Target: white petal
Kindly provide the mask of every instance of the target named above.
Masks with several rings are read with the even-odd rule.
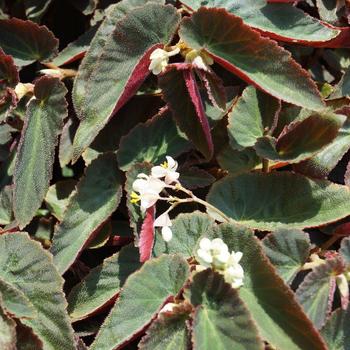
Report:
[[[170,156],[166,156],[168,167],[168,169],[170,169],[174,171],[177,169],[178,165],[177,161],[176,161]]]
[[[180,47],[179,49],[178,47],[173,50],[169,52],[166,52],[166,53],[168,57],[177,55],[180,51]]]
[[[243,255],[243,253],[241,252],[231,252],[231,257],[233,261],[237,264],[239,263]]]
[[[168,226],[172,226],[172,223],[169,216],[167,212],[166,212],[162,214],[154,221],[154,227],[161,227]]]
[[[165,313],[172,312],[174,308],[177,305],[174,303],[168,303],[158,312],[161,313]]]
[[[231,284],[232,288],[236,289],[242,286],[243,285],[243,281],[242,279],[238,279],[236,280]]]
[[[230,253],[227,251],[221,251],[220,254],[215,256],[214,258],[218,261],[220,265],[222,264],[226,264],[230,256]]]
[[[135,192],[139,192],[140,193],[144,191],[147,187],[148,185],[148,181],[144,179],[138,179],[134,181],[132,187]]]
[[[169,185],[177,181],[180,175],[178,172],[168,171],[166,175],[164,180],[166,184],[170,184]]]
[[[150,177],[148,182],[149,190],[147,191],[152,192],[159,194],[165,187],[167,185],[162,181],[156,178]]]
[[[162,237],[165,242],[169,242],[172,238],[172,232],[170,228],[171,227],[166,226],[164,227],[163,227],[161,231]]]
[[[166,176],[167,174],[167,169],[163,168],[165,167],[159,166],[154,166],[153,168],[152,166],[151,172],[152,176],[156,178],[161,178]]]
[[[198,257],[200,261],[199,261],[202,265],[211,264],[213,260],[213,258],[211,254],[207,251],[202,249],[198,249],[197,252]]]
[[[211,249],[211,240],[207,238],[202,238],[199,244],[199,245],[202,250],[206,250],[207,251]]]
[[[158,48],[156,49],[151,53],[150,58],[151,60],[164,59],[166,56],[167,58],[168,53],[165,50]]]
[[[197,56],[192,62],[192,65],[199,69],[201,69],[207,71],[208,69],[208,67],[201,56]]]
[[[141,194],[141,205],[140,203],[141,211],[144,213],[147,209],[151,207],[156,203],[159,198],[160,197],[156,194],[151,193]]]

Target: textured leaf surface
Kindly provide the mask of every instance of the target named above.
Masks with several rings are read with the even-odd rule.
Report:
[[[290,53],[278,46],[274,41],[262,37],[248,26],[242,23],[240,18],[228,13],[222,9],[212,9],[202,8],[190,18],[184,18],[179,33],[182,40],[193,49],[204,49],[220,64],[249,83],[252,83],[266,92],[282,100],[314,110],[319,110],[324,107],[316,86],[306,71],[291,58]],[[214,24],[220,22],[220,27]]]
[[[135,164],[141,162],[148,162],[154,164],[158,164],[162,163],[167,155],[175,157],[182,153],[190,148],[190,144],[182,133],[178,129],[170,114],[171,113],[162,113],[143,124],[139,124],[132,129],[130,133],[121,139],[121,141],[117,156],[120,169],[124,170],[128,170]]]
[[[6,315],[0,306],[0,348],[4,350],[16,350],[16,326],[15,321],[6,316]]]
[[[193,335],[192,340],[194,349],[207,350],[212,349],[223,350],[236,349],[240,350],[249,349],[263,349],[264,345],[258,334],[258,331],[246,306],[239,297],[238,292],[225,282],[223,277],[219,273],[213,272],[210,268],[195,275],[190,289],[187,293],[187,297],[195,308],[193,319],[192,329]]]
[[[13,219],[12,207],[13,205],[13,192],[11,184],[10,186],[6,186],[0,190],[0,225],[5,225],[10,224]]]
[[[199,188],[206,187],[212,184],[216,179],[208,172],[200,168],[195,167],[191,167],[189,168],[182,168],[180,171],[180,176],[179,180],[184,187],[188,189],[194,189]]]
[[[102,326],[94,342],[91,346],[91,350],[112,350],[120,346],[131,339],[143,329],[152,319],[160,309],[166,300],[178,294],[180,290],[189,276],[189,267],[186,261],[178,256],[165,255],[159,258],[147,261],[141,269],[129,277],[125,284],[118,300]]]
[[[310,240],[307,233],[297,230],[290,230],[282,229],[274,232],[265,237],[262,242],[265,253],[272,263],[280,276],[285,282],[290,284],[303,265],[306,263],[310,253],[311,247]]]
[[[176,313],[171,315],[158,315],[158,318],[154,321],[148,329],[145,336],[144,336],[139,344],[139,350],[189,350],[190,336],[186,321],[188,321],[188,313],[176,311]]]
[[[280,101],[249,85],[243,92],[242,96],[234,106],[228,117],[228,134],[232,148],[240,150],[247,147],[252,147],[256,143],[257,139],[265,135],[268,130],[273,131],[274,127],[277,123],[278,113],[281,107]]]
[[[156,237],[156,240],[154,248],[154,255],[158,256],[164,253],[173,254],[179,254],[186,258],[194,256],[196,245],[199,238],[203,236],[210,236],[214,222],[208,215],[199,212],[195,212],[190,214],[180,214],[173,220],[171,229],[173,233],[172,241],[166,242],[160,237]]]
[[[347,237],[342,240],[341,245],[339,252],[345,261],[346,263],[350,265],[350,237]]]
[[[144,262],[150,259],[152,254],[152,250],[154,242],[155,230],[154,226],[155,216],[155,205],[146,210],[145,217],[141,226],[139,237],[139,241],[138,243],[140,255],[140,262]]]
[[[207,158],[211,158],[213,151],[213,145],[208,123],[205,115],[203,109],[202,101],[196,92],[197,87],[194,86],[193,75],[185,69],[177,69],[182,67],[180,66],[169,66],[168,70],[163,74],[159,76],[159,85],[162,90],[163,98],[170,108],[177,123],[182,131],[185,132],[188,137],[202,154]],[[196,96],[194,101],[191,94]],[[190,88],[192,92],[189,91]]]
[[[59,272],[64,273],[74,261],[84,247],[97,229],[109,218],[116,209],[119,203],[121,196],[121,175],[117,168],[116,158],[114,154],[110,153],[106,153],[95,160],[88,167],[85,175],[78,183],[76,193],[71,196],[62,220],[55,230],[51,251],[54,257],[54,262]]]
[[[139,260],[138,249],[128,245],[119,252],[104,260],[103,264],[91,270],[89,274],[77,285],[74,287],[68,296],[68,311],[71,317],[74,321],[84,318],[91,314],[112,300],[119,292],[127,277],[141,266]]]
[[[343,272],[344,267],[340,259],[327,260],[326,263],[316,267],[308,274],[298,288],[296,292],[297,299],[303,307],[307,315],[314,323],[317,329],[320,329],[325,323],[327,318],[331,311],[333,300],[333,296],[336,284],[335,279],[336,275]]]
[[[208,7],[224,8],[229,12],[237,16],[241,17],[244,22],[250,26],[259,30],[278,40],[287,41],[315,42],[322,42],[330,40],[334,38],[339,34],[338,30],[334,29],[311,17],[296,7],[285,4],[266,4],[266,0],[238,0],[233,2],[228,0],[210,0],[206,1],[188,0],[181,0],[181,2],[193,9],[197,9],[202,5]]]
[[[350,348],[350,308],[346,310],[339,309],[332,313],[331,317],[327,321],[326,325],[322,328],[321,333],[329,348],[333,350],[346,350]]]
[[[275,270],[265,255],[259,242],[254,236],[252,232],[239,226],[228,224],[223,224],[218,227],[216,235],[221,237],[229,247],[230,250],[243,252],[243,256],[240,263],[245,271],[244,285],[239,290],[239,295],[247,307],[257,325],[260,335],[275,348],[292,350],[295,349],[301,350],[308,349],[320,349],[327,350],[320,336],[313,327],[312,323],[303,312],[300,306],[296,301],[293,293],[277,274]]]
[[[40,26],[35,23],[30,21],[26,21],[16,18],[10,18],[12,19],[0,20],[0,32],[2,33],[0,39],[0,47],[4,50],[6,54],[13,56],[15,63],[19,66],[27,65],[35,61],[46,61],[56,53],[58,46],[58,40],[54,37],[53,33],[48,30],[46,26]]]
[[[17,68],[14,63],[13,59],[10,55],[6,55],[0,48],[0,97],[1,95],[1,90],[6,87],[15,87],[16,85],[19,81],[19,77],[18,73]]]
[[[44,345],[44,349],[51,350],[61,349],[74,350],[74,346],[73,333],[66,310],[66,303],[62,289],[63,287],[63,280],[59,275],[52,262],[51,256],[47,252],[43,250],[40,244],[31,240],[27,234],[23,233],[12,233],[0,235],[0,278],[15,288],[21,291],[30,301],[33,304],[38,316],[33,319],[22,319],[22,323],[32,328]]]
[[[319,226],[339,219],[348,216],[350,212],[348,203],[350,199],[349,189],[345,186],[337,185],[325,180],[312,180],[297,174],[284,172],[280,173],[260,174],[254,173],[224,178],[213,185],[208,195],[207,200],[235,221],[249,227],[264,230],[273,230],[279,228],[302,228]]]
[[[67,91],[63,84],[56,78],[45,76],[37,80],[34,89],[35,99],[30,100],[26,114],[25,122],[20,141],[17,154],[14,177],[14,211],[16,220],[21,228],[25,227],[33,217],[40,206],[47,192],[52,175],[52,169],[54,158],[55,147],[58,141],[58,137],[63,126],[63,119],[68,115],[67,107],[65,99],[65,95]]]
[[[288,161],[289,163],[296,162],[309,158],[334,140],[338,133],[338,131],[346,119],[342,116],[333,114],[327,115],[321,115],[315,114],[303,120],[292,123],[285,128],[277,140],[266,137],[260,138],[254,148],[261,157],[277,161]]]
[[[168,43],[171,39],[178,25],[179,16],[173,6],[164,6],[156,4],[149,4],[131,11],[126,17],[119,21],[113,33],[108,37],[98,62],[90,78],[81,114],[83,119],[74,138],[74,160],[76,160],[89,145],[114,113],[118,110],[134,95],[149,73],[148,67],[150,62],[149,57],[153,50]],[[115,79],[108,79],[111,75]],[[161,17],[163,22],[158,22]],[[76,89],[72,94],[77,94]]]

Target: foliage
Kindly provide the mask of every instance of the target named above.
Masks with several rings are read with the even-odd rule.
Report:
[[[155,350],[229,350],[233,349],[344,350],[350,349],[350,316],[349,295],[350,265],[350,1],[306,0],[179,0],[49,0],[0,1],[0,348],[6,350],[25,349],[42,350],[80,349],[103,350],[126,349]]]

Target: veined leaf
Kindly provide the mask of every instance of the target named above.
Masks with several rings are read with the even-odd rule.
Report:
[[[122,137],[117,155],[119,167],[125,171],[129,170],[134,164],[141,162],[147,162],[155,164],[161,163],[165,160],[165,156],[169,155],[175,157],[188,150],[191,146],[185,136],[180,132],[172,118],[170,113],[161,113],[143,124],[139,124],[130,131],[126,136]]]
[[[296,292],[297,299],[303,307],[305,312],[319,330],[325,324],[326,320],[332,309],[334,294],[336,286],[336,276],[344,271],[344,265],[342,259],[336,258],[334,259],[325,261],[325,263],[314,268],[305,278],[298,288]]]
[[[86,117],[82,114],[86,97],[89,79],[96,69],[98,62],[98,60],[101,55],[109,37],[115,28],[117,22],[123,18],[127,14],[136,7],[144,5],[151,1],[161,3],[159,4],[164,4],[164,0],[124,0],[111,6],[106,12],[106,17],[99,28],[91,42],[91,44],[79,68],[78,74],[74,82],[72,98],[76,112],[77,110],[78,117],[82,118]]]
[[[93,236],[94,232],[111,216],[118,206],[121,196],[121,175],[117,168],[117,164],[115,155],[111,153],[106,153],[95,160],[87,167],[85,176],[79,182],[75,193],[70,198],[62,220],[55,230],[51,250],[54,257],[54,262],[59,272],[62,274],[69,268],[84,247]]]
[[[174,255],[164,255],[159,258],[147,261],[139,271],[131,275],[127,280],[125,284],[118,300],[105,321],[90,348],[92,350],[112,350],[126,343],[143,330],[157,314],[165,302],[178,294],[189,276],[189,267],[187,263],[183,258]]]
[[[299,350],[309,349],[326,350],[326,346],[310,320],[306,316],[297,302],[291,289],[280,278],[264,253],[259,241],[250,230],[231,224],[221,224],[217,228],[215,233],[216,237],[221,237],[228,246],[230,250],[243,252],[243,256],[240,263],[244,270],[244,284],[239,290],[239,296],[244,302],[257,326],[260,335],[273,347],[278,349]]]
[[[240,298],[238,292],[225,282],[222,275],[210,269],[194,274],[190,289],[186,291],[186,297],[192,304],[195,308],[192,327],[192,341],[194,350],[207,350],[211,349],[222,350],[236,349],[241,350],[247,349],[260,350],[264,348],[264,344],[259,335],[255,324],[252,319],[247,307]]]
[[[340,31],[310,16],[301,10],[293,6],[286,4],[269,4],[264,0],[237,0],[233,2],[228,0],[208,0],[204,1],[190,0],[181,0],[181,2],[192,9],[196,10],[202,6],[218,8],[224,8],[229,12],[241,18],[248,25],[260,31],[277,40],[292,42],[308,43],[313,46],[319,43],[330,41],[339,35]]]
[[[306,71],[295,61],[291,57],[290,53],[277,45],[274,41],[263,37],[242,22],[240,18],[227,12],[223,9],[213,9],[201,8],[189,18],[183,19],[179,34],[182,40],[193,49],[203,50],[212,56],[215,61],[244,80],[256,86],[277,98],[312,110],[322,110],[324,106],[316,86]],[[214,24],[220,22],[220,27]]]
[[[79,320],[85,318],[105,305],[113,300],[117,296],[127,277],[141,266],[139,260],[138,249],[128,245],[119,252],[104,260],[103,264],[91,270],[87,276],[77,285],[73,288],[68,296],[68,311],[73,321]]]
[[[85,98],[81,113],[83,117],[74,139],[74,153],[73,160],[76,161],[82,153],[91,143],[110,118],[114,114],[133,96],[149,74],[150,55],[156,48],[161,47],[170,41],[178,25],[179,17],[174,7],[170,5],[166,6],[151,3],[132,11],[125,17],[119,21],[114,31],[107,39],[97,65],[90,76]],[[162,24],[158,21],[162,17]],[[108,78],[113,75],[113,79]]]
[[[195,189],[200,188],[207,187],[212,184],[216,180],[214,176],[213,176],[208,172],[200,168],[196,167],[192,167],[188,168],[181,168],[179,181],[180,181],[182,185],[188,189]]]
[[[37,80],[34,89],[34,93],[35,99],[30,100],[27,110],[25,122],[20,141],[17,154],[14,177],[14,210],[15,216],[20,228],[25,227],[33,217],[40,206],[47,192],[52,175],[52,169],[54,158],[54,154],[59,135],[63,126],[63,120],[68,114],[65,96],[67,91],[62,82],[56,78],[45,76]]]
[[[274,128],[277,124],[278,118],[278,114],[281,108],[281,102],[275,98],[249,85],[243,92],[241,97],[234,106],[228,116],[228,124],[227,128],[231,146],[233,149],[242,150],[245,148],[254,146],[258,138],[263,137],[269,130],[269,134],[273,133]]]
[[[1,34],[0,41],[0,46],[6,54],[13,56],[16,65],[21,66],[27,65],[35,61],[46,61],[52,57],[57,51],[58,45],[58,41],[53,34],[46,26],[40,26],[35,23],[30,21],[26,21],[16,18],[10,18],[12,19],[0,20],[0,30]]]
[[[338,220],[350,214],[349,202],[350,194],[347,186],[337,185],[325,180],[312,180],[300,175],[287,172],[265,174],[259,173],[242,174],[236,177],[226,177],[213,185],[207,197],[209,202],[235,221],[246,226],[262,230],[274,230],[278,228],[297,228],[314,227]]]
[[[207,118],[203,106],[193,74],[186,65],[170,65],[165,73],[159,76],[159,85],[162,90],[164,100],[166,101],[172,111],[174,117],[181,130],[186,134],[200,152],[208,159],[212,158],[213,150],[213,143]]]
[[[272,263],[280,276],[286,283],[291,284],[294,278],[301,268],[308,260],[311,248],[310,240],[308,234],[302,231],[281,229],[274,232],[265,237],[262,242],[265,253]]]
[[[0,225],[5,225],[10,224],[13,219],[12,206],[13,208],[13,189],[11,185],[7,185],[9,186],[6,186],[0,190]]]
[[[66,310],[66,303],[62,289],[63,287],[63,280],[59,275],[52,262],[51,256],[42,248],[40,244],[30,239],[28,235],[24,233],[11,233],[0,235],[0,278],[13,287],[21,291],[34,307],[38,317],[31,319],[21,319],[22,323],[31,328],[44,344],[44,350],[66,349],[69,350],[75,350],[73,337],[73,333]]]

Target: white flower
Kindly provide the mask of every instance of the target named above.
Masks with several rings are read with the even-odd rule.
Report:
[[[43,69],[38,72],[42,73],[40,74],[47,75],[58,78],[61,80],[62,80],[65,76],[63,72],[64,71],[59,68],[55,69]]]
[[[348,281],[345,275],[346,274],[341,274],[337,276],[336,277],[336,281],[341,297],[347,299],[349,298],[349,288]]]
[[[162,227],[161,234],[162,232],[162,238],[163,238],[165,242],[169,242],[172,238],[172,231],[170,228],[171,225],[172,227],[172,223],[168,214],[168,212],[166,212],[162,214],[154,221],[154,227]]]
[[[137,179],[134,182],[132,187],[135,192],[131,193],[131,202],[134,203],[141,202],[141,210],[143,213],[149,208],[155,204],[160,197],[159,194],[165,187],[167,185],[162,181],[158,179],[151,176],[148,176],[144,174],[139,174]],[[140,194],[134,193],[136,192]]]
[[[15,88],[15,92],[19,100],[24,96],[29,93],[33,93],[34,89],[34,85],[30,83],[18,83]]]
[[[164,182],[169,185],[178,180],[180,173],[176,172],[178,165],[178,164],[172,157],[168,156],[166,156],[167,161],[163,163],[163,164],[159,166],[155,166],[151,169],[151,173],[153,177],[158,178],[164,178]]]
[[[181,49],[177,48],[169,52],[159,48],[158,48],[154,50],[150,56],[150,58],[151,62],[149,66],[149,70],[151,70],[153,74],[157,75],[165,70],[166,66],[167,66],[169,61],[169,57],[173,56],[179,53]]]
[[[190,63],[196,68],[201,69],[207,71],[209,70],[209,65],[212,65],[214,62],[211,56],[210,56],[206,53],[203,51],[194,50],[190,50],[186,55],[185,60],[185,62]]]

